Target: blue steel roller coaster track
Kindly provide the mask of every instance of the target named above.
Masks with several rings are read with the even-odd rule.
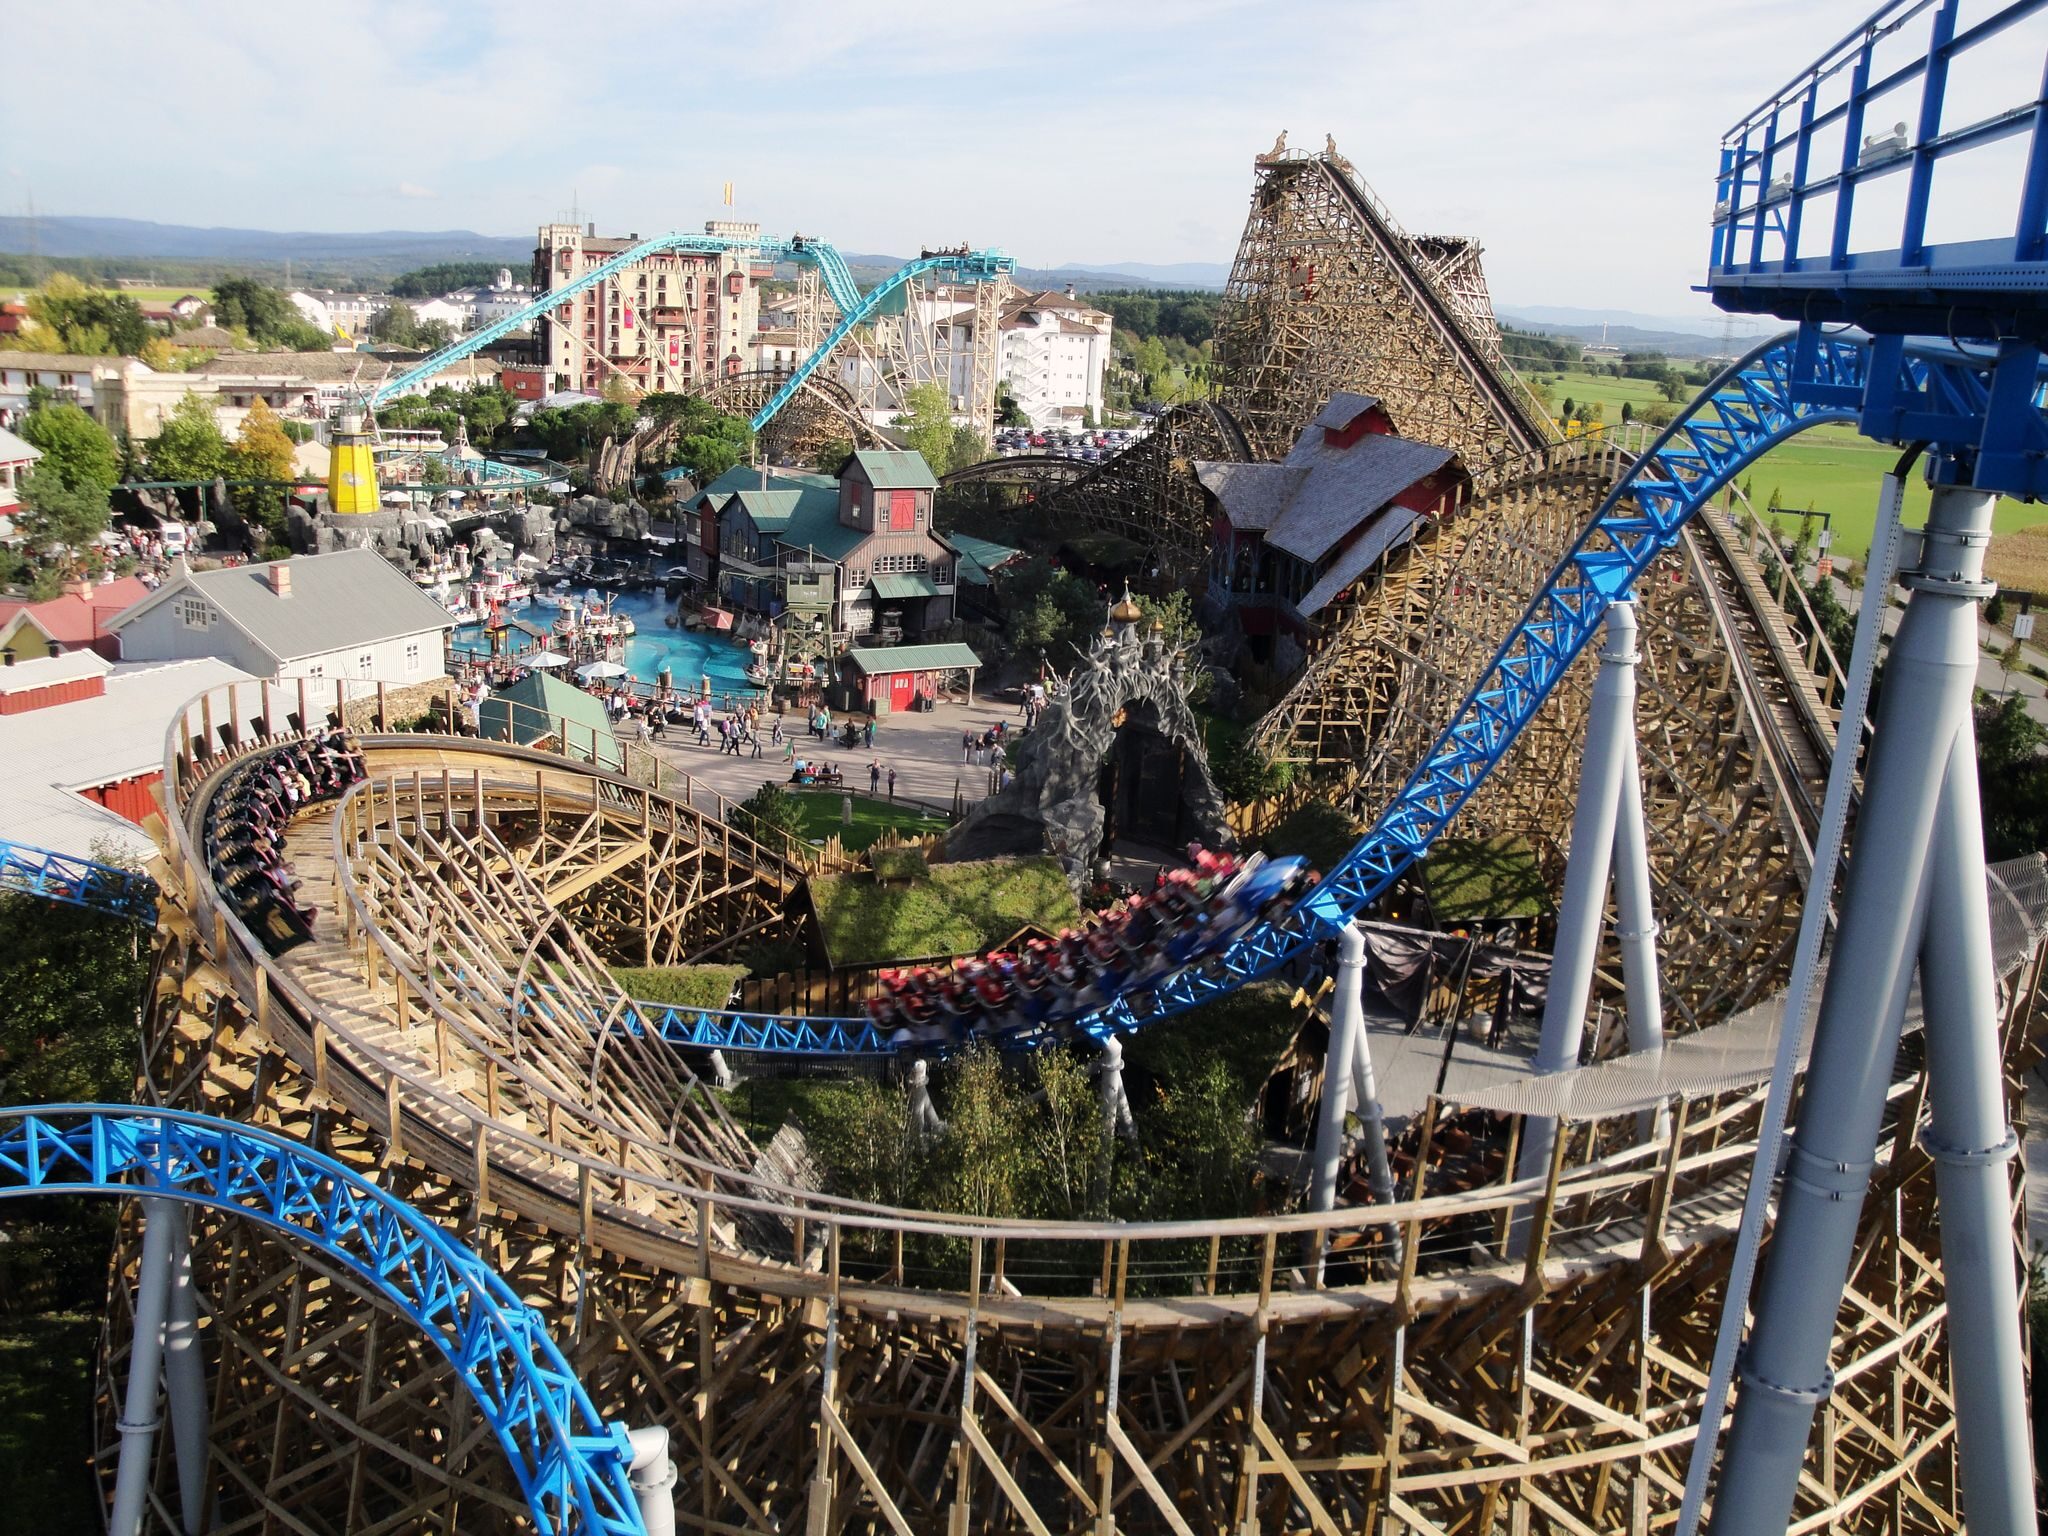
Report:
[[[12,892],[97,911],[148,926],[156,924],[158,883],[146,874],[0,838],[0,892]]]
[[[624,1429],[602,1419],[537,1314],[524,1304],[488,1261],[443,1233],[430,1219],[331,1158],[289,1139],[253,1127],[204,1116],[126,1106],[58,1105],[0,1110],[0,1199],[40,1194],[96,1193],[177,1200],[253,1220],[297,1240],[365,1281],[418,1328],[451,1364],[501,1444],[542,1536],[588,1533],[643,1536],[646,1528],[627,1477],[632,1454]]]
[[[1939,436],[1982,421],[1995,361],[1952,348],[1889,350],[1855,333],[1814,338],[1780,337],[1729,366],[1623,475],[1561,559],[1411,777],[1342,861],[1280,920],[1256,926],[1220,952],[1096,1008],[1004,1045],[1031,1046],[1080,1035],[1100,1040],[1163,1020],[1271,973],[1368,910],[1431,845],[1515,743],[1599,625],[1609,605],[1629,591],[1657,557],[1675,545],[1688,521],[1741,470],[1783,440],[1823,422],[1857,422],[1867,393],[1910,404],[1919,435]],[[789,1018],[641,1003],[637,1025],[679,1046],[767,1053],[839,1056],[892,1054],[899,1049],[866,1018]],[[2037,395],[2031,448],[2048,446]],[[1872,380],[1872,357],[1893,359],[1889,375]]]
[[[927,254],[905,264],[863,295],[843,259],[830,243],[801,236],[742,238],[672,232],[633,245],[550,291],[530,304],[474,332],[369,390],[364,403],[372,408],[580,295],[615,273],[649,257],[672,252],[707,254],[743,251],[769,262],[793,262],[815,267],[841,320],[750,421],[757,432],[778,414],[851,331],[868,320],[896,293],[916,278],[935,273],[950,282],[990,282],[1013,270],[1014,259],[998,251],[961,249]]]
[[[1877,353],[1861,335],[1771,342],[1729,368],[1617,483],[1547,579],[1415,772],[1349,854],[1293,909],[1194,966],[1014,1044],[1035,1045],[1074,1035],[1100,1039],[1160,1021],[1270,973],[1368,908],[1426,851],[1517,740],[1603,619],[1713,494],[1758,456],[1795,433],[1823,422],[1855,420],[1874,381],[1886,396],[1920,404],[1919,421],[1964,420],[1989,391],[1991,363],[1955,350]],[[622,1430],[603,1421],[541,1325],[486,1262],[442,1233],[410,1206],[311,1149],[257,1129],[193,1115],[99,1105],[0,1111],[0,1197],[55,1191],[161,1195],[240,1215],[283,1231],[365,1278],[423,1331],[453,1364],[506,1451],[541,1532],[644,1530],[626,1475],[630,1451]],[[795,1019],[637,1004],[636,1025],[682,1047],[833,1056],[888,1055],[898,1049],[865,1019]],[[144,893],[105,886],[110,870],[69,860],[63,871],[29,857],[13,887],[142,919]],[[1873,355],[1899,357],[1897,377],[1870,378]],[[2037,447],[2048,447],[2036,404]]]

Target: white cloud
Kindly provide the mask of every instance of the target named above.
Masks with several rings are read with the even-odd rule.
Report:
[[[374,0],[319,10],[258,0],[101,0],[100,5],[16,7],[0,130],[43,211],[284,228],[406,224],[432,196],[435,223],[513,235],[579,207],[608,231],[686,228],[719,213],[722,183],[737,183],[735,215],[830,238],[849,251],[894,252],[965,239],[1045,262],[1230,260],[1258,153],[1284,125],[1296,144],[1335,139],[1408,228],[1478,235],[1495,291],[1526,301],[1683,312],[1703,265],[1719,132],[1857,20],[1865,0],[1729,0],[1709,10],[1581,0],[1569,12],[1507,0],[1424,6],[1391,0],[1039,0],[1030,7],[911,7],[894,0],[769,0],[747,7],[613,0],[601,28],[565,24],[559,7],[514,0],[489,10],[457,0]],[[233,92],[195,92],[141,135],[118,114],[76,114],[70,61],[89,57],[105,79],[233,79]],[[347,133],[321,135],[312,77],[349,81]],[[389,189],[337,203],[334,187]]]

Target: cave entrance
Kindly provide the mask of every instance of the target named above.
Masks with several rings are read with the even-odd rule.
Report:
[[[1202,769],[1186,744],[1160,729],[1156,708],[1136,703],[1117,712],[1115,740],[1100,769],[1099,800],[1106,814],[1100,853],[1106,854],[1122,839],[1158,848],[1177,849],[1203,838],[1204,831],[1192,804]]]

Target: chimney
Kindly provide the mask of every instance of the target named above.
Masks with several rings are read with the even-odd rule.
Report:
[[[269,584],[275,595],[281,598],[288,598],[291,594],[291,575],[288,561],[279,561],[270,565],[268,569]]]
[[[64,583],[62,590],[65,595],[77,597],[82,599],[90,597],[92,592],[92,584],[89,580],[82,578],[75,578]]]
[[[586,238],[596,238],[596,231],[595,220],[588,222],[586,230]]]
[[[1071,281],[1067,283],[1065,290],[1066,299],[1073,300],[1077,299],[1077,291],[1075,286]]]

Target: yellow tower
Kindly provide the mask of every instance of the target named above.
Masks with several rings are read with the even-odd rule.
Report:
[[[327,483],[331,508],[336,514],[369,514],[380,510],[379,494],[370,439],[361,414],[345,410],[338,418],[333,430]]]

